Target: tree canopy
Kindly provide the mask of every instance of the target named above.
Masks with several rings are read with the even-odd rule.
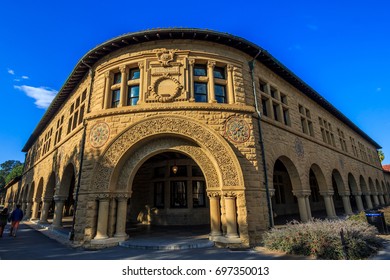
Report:
[[[383,162],[383,161],[385,158],[385,156],[382,150],[378,150],[378,155],[381,162]]]
[[[0,164],[0,191],[3,189],[6,184],[16,177],[22,175],[23,171],[23,165],[24,164],[19,161],[15,160],[8,160]]]

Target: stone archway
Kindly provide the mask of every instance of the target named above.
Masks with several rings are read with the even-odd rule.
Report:
[[[374,207],[378,207],[380,203],[379,204],[378,194],[378,190],[377,190],[375,185],[371,177],[369,177],[368,181],[369,185],[369,189],[373,203]]]
[[[365,180],[364,179],[362,175],[361,175],[359,179],[360,183],[360,186],[365,199],[363,200],[363,204],[365,209],[372,209],[373,207],[373,206],[370,194],[370,190],[369,190]]]
[[[353,209],[355,205],[358,212],[364,211],[363,201],[362,200],[362,196],[361,198],[362,193],[361,189],[359,189],[354,176],[353,177],[352,173],[349,173],[348,176],[348,185],[351,192],[351,198],[353,198],[353,201],[354,203],[351,202]]]
[[[350,192],[345,186],[345,184],[342,177],[340,173],[337,169],[334,169],[332,173],[332,186],[334,190],[335,195],[334,197],[334,201],[336,212],[338,208],[343,208],[346,215],[351,215],[353,214],[352,210],[349,195],[350,197]]]
[[[43,192],[44,185],[43,178],[41,177],[38,184],[37,188],[35,191],[33,199],[32,215],[31,218],[34,219],[38,219],[40,215],[41,209],[42,196]]]
[[[135,176],[138,170],[147,159],[159,153],[167,151],[179,152],[193,159],[203,172],[207,186],[207,193],[210,199],[211,227],[212,233],[221,232],[220,228],[224,229],[226,243],[237,242],[237,222],[239,226],[241,239],[248,239],[246,216],[243,211],[237,211],[237,205],[245,205],[243,176],[239,162],[229,144],[216,132],[192,119],[186,117],[172,116],[155,117],[135,123],[113,140],[102,154],[95,168],[92,183],[98,204],[98,218],[95,238],[91,241],[107,239],[108,217],[116,216],[116,237],[123,237],[126,218],[126,203],[132,192],[131,187]],[[109,201],[114,197],[117,202],[116,211],[113,215],[109,214],[111,205]]]
[[[33,200],[34,193],[35,189],[35,182],[33,181],[29,186],[29,188],[27,192],[26,201],[27,203],[25,215],[25,219],[30,219],[32,214]]]
[[[48,223],[49,211],[51,214],[54,207],[53,206],[53,198],[55,190],[56,182],[56,173],[52,172],[49,177],[47,181],[46,187],[43,192],[42,197],[43,204],[42,205],[42,211],[41,213],[39,222],[42,223]]]

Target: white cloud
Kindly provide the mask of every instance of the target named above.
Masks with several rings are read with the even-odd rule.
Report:
[[[12,75],[16,74],[15,73],[14,70],[10,69],[8,69],[8,73]]]
[[[13,80],[16,82],[20,82],[20,79],[17,78]]]
[[[21,85],[23,86],[14,86],[14,88],[20,90],[26,94],[28,96],[34,99],[35,99],[35,104],[36,104],[38,108],[44,109],[48,108],[48,107],[58,91],[45,87],[33,87],[25,85]]]
[[[29,77],[24,75],[20,78],[25,79],[29,79]]]

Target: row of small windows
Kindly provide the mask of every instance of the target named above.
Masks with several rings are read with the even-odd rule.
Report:
[[[259,84],[261,97],[262,113],[263,116],[270,118],[283,123],[288,126],[291,126],[289,114],[289,109],[287,95],[281,92],[276,88],[261,80],[260,79]],[[306,134],[312,137],[315,137],[313,122],[310,110],[301,104],[298,104],[298,110],[300,118],[301,129],[302,133]],[[321,117],[318,117],[319,126],[320,126],[321,135],[323,142],[336,148],[336,143],[332,125],[329,121]],[[359,142],[360,146],[359,145],[360,157],[366,161],[375,164],[376,162],[377,154],[375,150],[371,150]],[[348,149],[345,136],[344,131],[339,128],[337,128],[338,137],[342,151],[348,153]],[[358,149],[352,136],[350,138],[352,150],[355,157],[359,157]]]
[[[195,102],[205,102],[228,103],[227,88],[227,71],[226,67],[216,66],[209,66],[205,64],[194,64],[192,73],[193,83],[193,93]],[[110,79],[109,84],[110,93],[109,104],[109,108],[115,108],[123,106],[133,106],[139,104],[140,96],[141,73],[140,68],[130,68],[127,72],[125,67],[123,67],[120,72],[109,74]],[[214,92],[211,96],[209,91]],[[126,82],[122,80],[126,78]],[[125,99],[124,102],[120,100]]]

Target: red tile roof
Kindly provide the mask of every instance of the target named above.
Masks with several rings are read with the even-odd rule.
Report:
[[[386,165],[383,165],[382,168],[386,171],[390,172],[390,164]]]

